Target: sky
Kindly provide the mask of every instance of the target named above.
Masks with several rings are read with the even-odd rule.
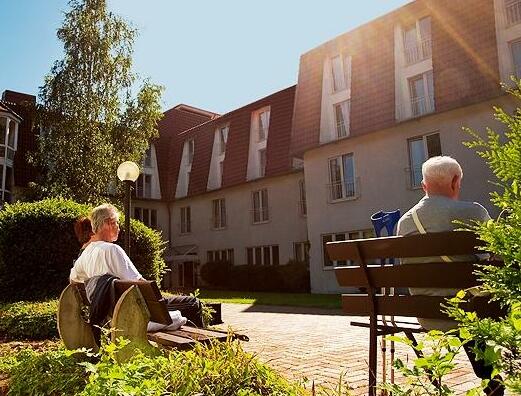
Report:
[[[225,113],[297,83],[299,56],[333,38],[406,4],[411,0],[265,0],[261,2],[249,0],[108,0],[109,9],[124,18],[139,30],[139,34],[134,47],[134,71],[141,77],[163,86],[162,109],[166,110],[178,104],[183,103],[219,113]],[[0,0],[2,19],[0,26],[0,92],[8,89],[36,95],[55,60],[61,59],[63,47],[56,37],[56,33],[68,8],[68,0]]]

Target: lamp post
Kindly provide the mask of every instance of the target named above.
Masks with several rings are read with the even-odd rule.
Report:
[[[125,219],[125,236],[124,245],[125,251],[129,256],[130,252],[130,224],[131,188],[131,183],[135,182],[139,176],[140,171],[138,165],[131,161],[125,161],[119,165],[117,171],[117,175],[119,179],[125,183],[125,199],[124,203]]]

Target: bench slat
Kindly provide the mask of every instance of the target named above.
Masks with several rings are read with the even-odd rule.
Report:
[[[453,262],[449,263],[443,262],[437,263],[423,263],[402,265],[368,266],[367,269],[373,287],[379,288],[384,287],[454,288],[461,289],[472,287],[478,285],[478,281],[473,273],[475,269],[473,262]],[[335,273],[339,286],[354,287],[368,286],[364,272],[364,269],[359,266],[350,266],[348,267],[339,267],[335,268]],[[446,275],[450,273],[450,277]]]
[[[163,332],[156,332],[152,333],[146,333],[149,340],[156,342],[161,345],[175,347],[182,350],[191,348],[194,344],[196,342],[192,339],[169,333]]]
[[[391,296],[378,295],[374,296],[376,305],[376,313],[379,315],[417,317],[440,319],[440,318],[447,319],[447,316],[440,309],[440,304],[446,304],[446,297],[417,295],[415,296],[401,296],[403,295]],[[344,313],[349,316],[368,316],[371,312],[371,301],[369,295],[344,294],[342,297],[342,308]],[[502,311],[496,303],[489,303],[488,297],[475,297],[469,303],[461,304],[461,307],[469,311],[475,311],[479,317],[498,317],[502,315]]]
[[[422,235],[413,235],[405,237],[401,236],[396,236],[358,240],[331,242],[327,243],[327,251],[328,255],[331,260],[357,260],[358,256],[357,247],[362,257],[366,260],[370,260],[382,258],[400,258],[419,257],[467,255],[471,252],[476,253],[483,252],[475,248],[477,246],[482,246],[483,242],[477,239],[474,233],[465,231],[451,232],[430,233]]]

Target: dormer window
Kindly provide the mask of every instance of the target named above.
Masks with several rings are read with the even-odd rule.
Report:
[[[259,150],[259,161],[260,177],[264,177],[265,176],[266,168],[266,148]]]
[[[145,153],[144,159],[143,163],[144,167],[151,167],[152,165],[152,159],[151,146],[149,146]]]
[[[188,161],[188,165],[191,165],[193,161],[194,154],[195,148],[195,143],[194,139],[190,139],[187,143],[188,157],[187,156]]]
[[[404,30],[403,36],[405,56],[405,63],[408,65],[416,63],[429,58],[432,56],[431,24],[431,20],[430,17],[426,17],[417,21],[415,25]]]
[[[337,138],[343,138],[348,136],[349,132],[349,121],[350,101],[344,101],[334,105],[335,111],[335,118],[336,126]]]
[[[221,155],[225,154],[229,128],[228,126],[224,126],[226,127],[221,127],[219,130],[219,151]]]
[[[266,140],[268,134],[269,124],[270,113],[269,109],[264,111],[260,112],[258,118],[258,142]]]

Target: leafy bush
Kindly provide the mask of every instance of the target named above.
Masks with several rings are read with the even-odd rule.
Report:
[[[80,246],[74,234],[73,225],[78,218],[88,214],[91,208],[69,200],[57,199],[49,199],[31,203],[18,203],[7,205],[0,213],[0,291],[0,301],[43,300],[50,297],[56,297],[67,284],[70,269],[78,255]],[[159,234],[137,221],[131,221],[132,241],[131,258],[143,276],[159,281],[165,265],[161,256],[163,245]],[[122,241],[123,231],[119,237]]]
[[[204,281],[211,286],[225,288],[232,290],[263,291],[282,292],[309,292],[310,288],[309,273],[309,269],[305,263],[290,261],[288,264],[279,266],[259,266],[245,265],[233,266],[226,262],[210,262],[203,265],[201,269],[201,275]]]
[[[0,305],[0,337],[9,340],[41,340],[58,337],[56,316],[58,304],[56,300],[42,302],[19,302],[8,304]]]
[[[120,340],[115,344],[103,342],[99,354],[74,353],[61,349],[39,353],[26,350],[19,352],[16,356],[0,357],[0,374],[4,373],[10,376],[9,396],[54,395],[144,395],[193,395],[198,394],[228,396],[279,395],[298,396],[308,394],[302,387],[285,379],[251,355],[243,351],[239,343],[229,341],[206,346],[199,344],[192,350],[186,352],[172,351],[164,351],[160,356],[150,356],[139,353],[124,363],[118,362],[116,358],[118,351],[126,345],[126,340]]]

